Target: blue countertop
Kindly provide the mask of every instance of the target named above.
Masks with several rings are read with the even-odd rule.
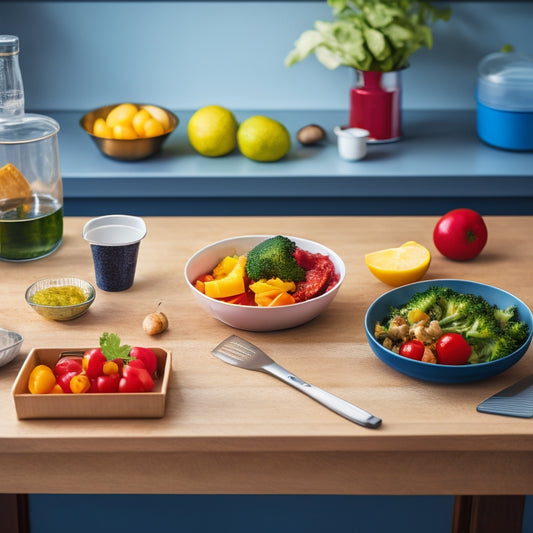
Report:
[[[102,202],[102,211],[122,207],[148,214],[292,214],[436,214],[460,203],[480,210],[486,214],[533,214],[533,153],[503,151],[483,144],[476,135],[474,111],[438,111],[412,110],[403,112],[403,137],[399,142],[369,145],[367,158],[357,162],[344,161],[338,155],[333,127],[346,121],[345,113],[336,111],[243,111],[235,113],[238,121],[255,114],[264,114],[282,121],[291,133],[293,145],[288,155],[276,163],[261,163],[249,160],[236,151],[221,158],[207,158],[196,153],[188,143],[186,129],[192,111],[174,110],[180,120],[179,126],[169,138],[160,153],[149,159],[133,162],[116,161],[104,156],[78,124],[83,112],[45,112],[57,120],[61,127],[59,138],[66,214],[82,214],[82,206]],[[320,124],[328,133],[327,141],[313,147],[303,146],[296,140],[297,130],[310,123]],[[77,210],[69,213],[69,204]]]

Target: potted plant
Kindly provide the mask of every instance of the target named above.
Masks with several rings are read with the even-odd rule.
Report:
[[[401,71],[409,66],[408,61],[411,55],[421,47],[432,48],[433,42],[432,25],[439,19],[448,20],[451,14],[450,8],[437,8],[427,1],[407,0],[326,0],[332,9],[334,21],[315,21],[314,29],[303,32],[296,42],[295,47],[285,59],[285,66],[291,66],[313,53],[321,64],[332,70],[340,66],[352,67],[356,72],[356,82],[350,94],[350,127],[358,127],[369,130],[371,142],[388,142],[399,139],[401,134],[400,106],[401,86]]]

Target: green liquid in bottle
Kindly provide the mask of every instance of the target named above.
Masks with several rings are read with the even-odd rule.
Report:
[[[45,257],[57,249],[61,243],[63,234],[63,209],[57,200],[50,197],[35,195],[31,209],[26,213],[22,213],[20,209],[13,209],[2,212],[0,205],[0,259],[10,261],[26,261]]]

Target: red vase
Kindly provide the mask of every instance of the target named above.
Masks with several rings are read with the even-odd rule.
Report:
[[[350,100],[350,107],[349,126],[369,130],[369,143],[380,143],[398,141],[401,136],[401,71],[386,72],[374,71],[356,71],[356,85],[351,89]]]

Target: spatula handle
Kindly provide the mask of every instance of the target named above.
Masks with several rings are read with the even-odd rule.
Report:
[[[380,426],[382,420],[368,412],[324,390],[305,382],[276,363],[265,365],[261,370],[276,377],[312,398],[331,410],[349,420],[362,426],[369,428],[376,428]]]

